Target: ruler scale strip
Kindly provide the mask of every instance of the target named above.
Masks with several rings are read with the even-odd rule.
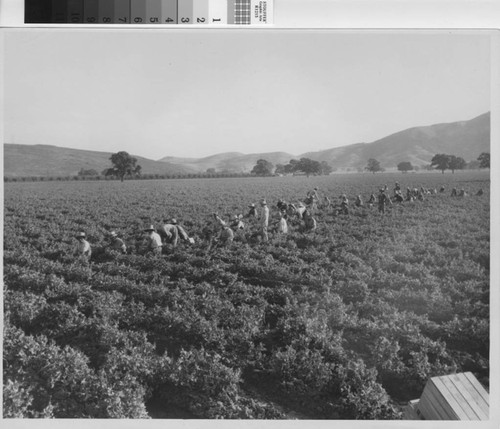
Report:
[[[256,25],[273,24],[273,0],[24,0],[25,11],[24,18],[24,23],[59,24],[138,24],[142,24],[221,25]]]

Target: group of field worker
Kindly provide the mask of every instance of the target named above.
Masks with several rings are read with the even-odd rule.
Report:
[[[234,215],[227,221],[220,217],[218,213],[212,213],[211,218],[203,231],[203,235],[209,243],[209,249],[215,244],[223,246],[231,243],[236,239],[242,242],[247,242],[245,218],[249,222],[253,231],[252,237],[257,238],[264,242],[268,242],[269,234],[270,210],[265,199],[261,199],[259,208],[253,203],[248,206],[249,210],[246,216],[239,214]],[[296,205],[280,199],[276,205],[278,212],[278,221],[275,225],[274,230],[277,234],[285,234],[289,232],[288,220],[290,216],[301,221],[302,231],[306,232],[315,231],[317,227],[317,222],[313,214],[319,209],[329,209],[332,205],[331,199],[326,196],[321,201],[317,187],[307,193],[304,203],[299,201]],[[176,248],[180,240],[193,244],[194,240],[178,222],[175,218],[167,219],[158,232],[153,224],[144,229],[145,236],[141,251],[144,253],[161,254],[164,247]],[[423,201],[425,195],[438,193],[437,189],[419,188],[407,188],[404,195],[401,189],[400,184],[396,181],[391,198],[389,194],[389,190],[387,185],[380,189],[377,197],[373,192],[367,202],[367,207],[372,207],[377,204],[379,213],[384,214],[387,206],[394,202],[399,203],[417,201]],[[106,249],[121,253],[127,253],[127,246],[114,230],[108,234]],[[77,242],[75,254],[89,258],[92,254],[92,250],[84,232],[79,232],[76,236]],[[339,199],[339,206],[335,210],[336,214],[349,215],[349,201],[346,195],[342,194]],[[450,196],[457,197],[464,197],[468,194],[462,188],[460,192],[454,187]],[[357,208],[365,205],[361,195],[357,195],[354,204]],[[442,185],[438,191],[442,193],[446,190]],[[484,195],[481,188],[475,195]]]
[[[180,239],[190,243],[194,243],[194,238],[190,237],[182,226],[177,224],[177,219],[173,218],[165,221],[158,234],[153,224],[143,230],[145,235],[141,250],[144,253],[161,254],[163,246],[169,246],[176,247]],[[105,249],[124,254],[127,253],[127,247],[125,243],[118,235],[115,231],[111,231],[107,238],[107,243]],[[91,244],[87,241],[85,232],[80,232],[76,235],[77,243],[75,250],[75,254],[79,256],[83,256],[89,259],[92,254]]]
[[[78,255],[90,258],[92,254],[91,244],[86,240],[86,236],[85,232],[80,232],[76,235],[77,243],[75,253]],[[123,253],[127,253],[127,248],[123,240],[119,238],[115,231],[111,231],[109,234],[109,243],[108,248],[115,251]]]
[[[179,240],[182,240],[192,244],[194,243],[194,238],[190,237],[182,226],[178,224],[177,220],[174,218],[165,220],[163,225],[160,229],[158,233],[153,225],[148,226],[150,227],[144,229],[146,236],[144,241],[142,250],[145,253],[149,252],[158,254],[162,253],[162,248],[165,246],[177,247]]]

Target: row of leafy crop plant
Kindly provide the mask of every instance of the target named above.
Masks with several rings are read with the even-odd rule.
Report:
[[[332,294],[330,287],[304,283],[270,287],[240,281],[225,267],[204,265],[191,275],[197,284],[182,278],[194,267],[141,257],[123,256],[118,265],[136,274],[137,279],[121,277],[114,262],[98,264],[91,267],[79,262],[69,266],[18,250],[5,253],[5,338],[4,342],[5,416],[30,417],[49,415],[60,417],[146,417],[146,400],[160,396],[167,407],[172,404],[189,410],[193,416],[208,418],[285,418],[287,412],[273,404],[281,400],[312,418],[399,418],[398,408],[392,403],[380,382],[404,383],[406,393],[418,392],[429,373],[457,369],[442,342],[431,339],[420,332],[423,318],[411,313],[399,313],[386,303],[374,301],[362,291],[346,305],[348,294],[354,294],[351,288],[341,288]],[[372,356],[379,372],[365,364],[359,356]],[[148,284],[139,280],[145,274],[156,281]],[[215,286],[200,278],[217,279],[219,285]],[[258,399],[251,393],[256,390],[264,394]],[[353,304],[358,308],[356,314],[348,310]],[[375,314],[379,315],[377,323],[369,320]],[[182,279],[172,281],[177,274]]]

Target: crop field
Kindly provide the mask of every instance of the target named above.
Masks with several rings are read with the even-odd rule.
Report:
[[[420,396],[428,377],[470,370],[488,388],[489,381],[489,351],[490,185],[489,172],[459,172],[455,173],[377,174],[224,179],[192,179],[141,181],[4,183],[4,417],[118,418],[400,419],[403,404]],[[294,203],[316,186],[338,206],[341,193],[350,199],[350,214],[338,214],[331,208],[316,212],[317,230],[305,233],[299,223],[289,220],[290,232],[282,236],[272,231],[277,221],[276,201],[281,198]],[[266,197],[271,210],[269,243],[252,239],[256,226],[246,219],[246,230],[229,246],[210,245],[205,236],[214,211],[224,218],[248,211],[248,205]],[[447,188],[445,192],[426,196],[425,200],[391,205],[383,216],[376,207],[353,207],[354,197],[360,193],[365,200],[386,182],[391,190],[397,179],[403,187]],[[182,242],[175,249],[165,248],[162,255],[140,253],[145,227],[152,224],[159,228],[164,220],[174,216],[195,240],[194,244]],[[73,256],[76,232],[84,230],[94,252],[90,261]],[[126,255],[105,251],[107,234],[114,229],[129,247]],[[452,187],[464,188],[470,195],[463,198],[450,196]],[[484,196],[474,195],[482,187]]]

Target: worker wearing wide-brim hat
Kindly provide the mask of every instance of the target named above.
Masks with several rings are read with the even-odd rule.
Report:
[[[75,250],[75,254],[79,256],[83,256],[87,258],[88,260],[91,256],[91,252],[92,254],[90,243],[86,240],[86,236],[85,232],[81,231],[76,234],[75,237],[77,240],[77,244]]]
[[[276,206],[280,212],[286,212],[287,208],[288,208],[288,204],[285,200],[281,199],[280,198]]]
[[[244,217],[240,214],[236,214],[232,217],[231,221],[230,226],[234,231],[243,230],[245,227],[245,225],[241,218]]]
[[[269,208],[265,199],[260,200],[261,207],[261,211],[260,222],[261,232],[260,230],[261,236],[263,241],[268,241],[268,236],[269,214]]]
[[[144,244],[144,249],[146,253],[151,252],[154,254],[161,254],[162,248],[162,242],[161,238],[159,234],[155,232],[155,229],[153,225],[151,225],[143,230],[146,232],[146,236]]]
[[[164,219],[165,223],[160,231],[162,234],[166,244],[172,245],[173,248],[177,247],[178,242],[179,238],[185,241],[190,243],[194,243],[194,239],[190,238],[185,230],[178,222],[176,218]]]
[[[122,239],[118,237],[118,235],[115,231],[111,231],[109,234],[109,239],[110,243],[109,248],[112,250],[124,253],[126,253],[127,249],[125,244],[123,240]]]
[[[248,206],[250,210],[246,216],[246,217],[253,218],[257,218],[258,216],[256,205],[253,203]]]

